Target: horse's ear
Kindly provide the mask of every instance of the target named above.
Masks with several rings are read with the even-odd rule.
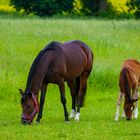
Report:
[[[138,101],[139,98],[135,99],[132,99],[132,101],[133,103],[137,101]]]
[[[19,89],[20,94],[23,95],[24,93],[22,89]]]

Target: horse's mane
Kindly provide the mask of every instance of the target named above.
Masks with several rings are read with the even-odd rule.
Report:
[[[35,59],[32,64],[29,72],[28,77],[26,88],[25,92],[29,92],[27,91],[31,89],[30,88],[29,86],[33,77],[36,72],[37,66],[38,66],[40,61],[42,57],[47,51],[54,50],[56,49],[56,46],[58,46],[59,42],[56,42],[54,41],[50,43],[46,46],[45,47],[45,48],[41,50]]]

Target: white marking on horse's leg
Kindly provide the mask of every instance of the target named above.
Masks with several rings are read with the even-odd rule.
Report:
[[[75,121],[77,121],[78,122],[80,118],[80,114],[81,113],[77,112],[75,117]]]
[[[136,119],[138,118],[138,101],[136,101],[135,106],[134,113],[134,117],[133,115],[134,119]],[[139,98],[139,93],[137,88],[134,92],[134,97],[135,99]]]
[[[117,111],[116,109],[115,119],[113,120],[118,121],[119,119],[118,120],[119,116],[119,111],[120,105],[117,105]]]
[[[125,118],[125,113],[123,109],[122,113],[121,118]]]
[[[75,117],[76,111],[73,109],[71,110],[70,119],[73,119]]]
[[[138,101],[136,101],[136,103],[134,111],[134,119],[137,119],[138,117]]]
[[[115,117],[115,119],[113,120],[118,121],[119,119],[119,111],[120,105],[122,101],[123,93],[120,92],[117,100],[117,107]]]
[[[135,108],[134,113],[134,119],[137,119],[138,117],[138,108]]]

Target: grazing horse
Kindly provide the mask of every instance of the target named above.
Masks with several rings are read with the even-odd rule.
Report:
[[[35,59],[30,69],[30,71],[28,77],[26,88],[24,92],[20,88],[20,92],[22,96],[21,98],[22,112],[21,120],[23,124],[28,123],[26,124],[30,124],[33,120],[36,114],[38,113],[38,116],[36,121],[39,122],[42,117],[43,105],[44,105],[45,95],[47,88],[48,84],[51,83],[57,84],[59,87],[60,92],[61,102],[63,105],[64,111],[65,121],[68,121],[68,114],[66,106],[65,89],[64,82],[66,81],[70,90],[72,98],[72,109],[71,113],[70,118],[74,118],[75,116],[75,120],[79,121],[80,111],[80,107],[82,107],[84,103],[84,100],[86,92],[87,83],[87,79],[89,76],[92,69],[93,59],[93,54],[89,47],[84,43],[80,41],[76,40],[75,40],[63,43],[57,42],[52,42],[45,47],[38,55]],[[39,93],[41,89],[40,104],[38,103]],[[77,106],[77,111],[76,108],[76,104]]]
[[[132,118],[132,113],[136,119],[138,116],[138,90],[140,83],[140,62],[136,61],[138,60],[131,59],[129,59],[125,61],[124,62],[121,70],[119,79],[120,93],[117,100],[117,108],[115,117],[115,121],[118,121],[119,113],[120,104],[121,104],[123,96],[125,97],[124,105],[123,110],[122,117],[125,117],[126,115],[126,119],[129,120]],[[136,107],[134,106],[134,102],[136,102]],[[133,113],[134,110],[134,115]]]

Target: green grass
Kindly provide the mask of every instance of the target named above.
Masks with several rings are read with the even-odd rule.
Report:
[[[117,123],[113,121],[116,107],[116,101],[118,93],[118,77],[122,62],[128,58],[134,58],[139,59],[140,45],[140,21],[136,20],[118,20],[120,21],[112,20],[82,19],[55,19],[23,18],[7,18],[0,17],[0,24],[1,31],[0,36],[0,108],[0,139],[75,139],[92,139],[101,140],[99,139],[108,140],[125,139],[129,140],[134,139],[139,139],[140,135],[140,118],[129,122],[125,120],[121,120]],[[21,112],[19,88],[25,89],[27,77],[31,63],[41,49],[48,43],[54,40],[62,42],[73,39],[77,39],[81,40],[90,46],[94,53],[94,67],[92,72],[88,81],[88,87],[85,108],[81,109],[81,120],[77,123],[73,121],[66,123],[64,122],[63,109],[60,100],[58,88],[54,85],[49,86],[46,98],[43,117],[39,125],[34,122],[31,126],[23,126],[20,122]],[[71,107],[71,101],[68,87],[66,86],[67,107],[70,113]]]

